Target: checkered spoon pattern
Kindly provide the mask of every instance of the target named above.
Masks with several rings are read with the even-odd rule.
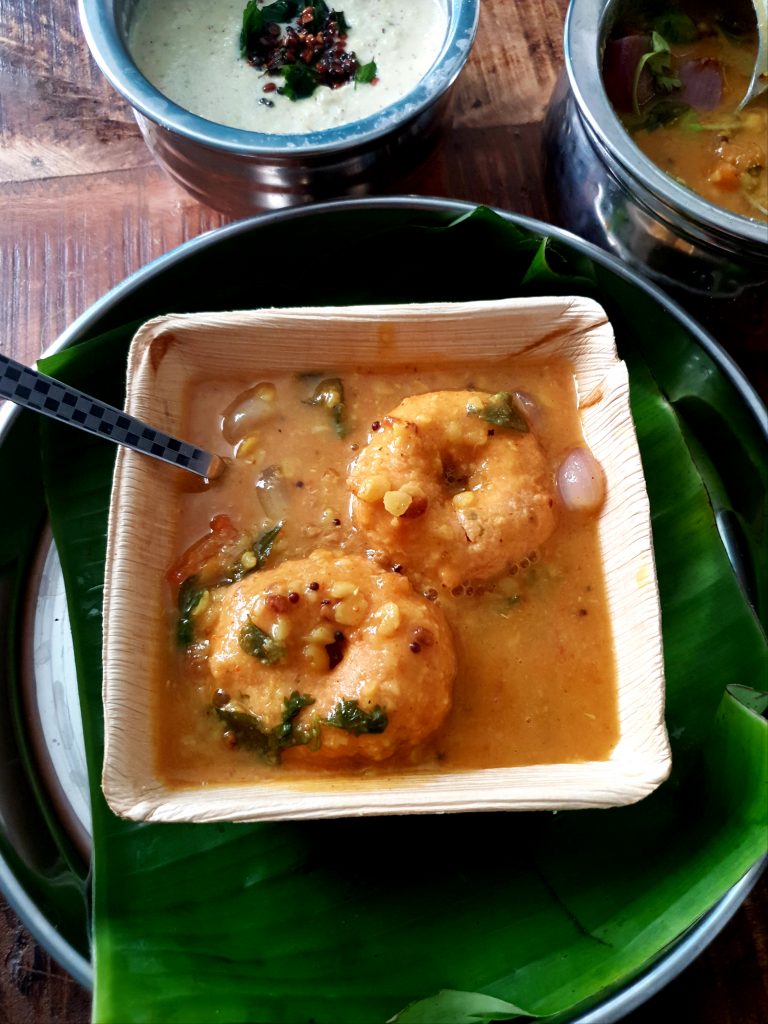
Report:
[[[211,453],[156,429],[118,409],[97,400],[76,389],[21,364],[0,353],[0,398],[6,398],[17,404],[193,473],[206,479],[213,479],[221,474],[225,464],[223,459]]]

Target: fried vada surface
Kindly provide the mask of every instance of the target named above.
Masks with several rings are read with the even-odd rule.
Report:
[[[209,667],[216,689],[214,704],[237,707],[238,713],[254,716],[265,733],[281,728],[292,694],[307,701],[289,723],[297,745],[288,745],[281,755],[287,763],[377,762],[417,746],[434,734],[449,710],[457,662],[449,629],[439,608],[414,591],[406,577],[382,570],[367,559],[319,549],[305,559],[285,562],[275,569],[254,573],[221,591],[211,622]]]
[[[373,548],[422,583],[439,581],[450,588],[467,581],[486,581],[504,572],[508,565],[528,555],[546,541],[555,528],[557,500],[554,476],[539,443],[523,418],[516,429],[509,427],[498,413],[500,395],[463,390],[433,392],[406,398],[382,420],[379,429],[351,467],[348,484],[352,493],[352,513],[356,526],[365,533]]]

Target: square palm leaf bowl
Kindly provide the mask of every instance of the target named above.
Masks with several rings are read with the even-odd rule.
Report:
[[[448,304],[305,308],[168,316],[146,323],[135,336],[129,357],[126,411],[173,435],[184,436],[186,396],[191,382],[214,378],[241,379],[244,388],[272,374],[305,372],[326,364],[374,372],[418,364],[491,367],[513,357],[532,362],[565,359],[572,368],[583,437],[604,470],[607,490],[597,524],[613,651],[616,674],[618,740],[605,760],[548,763],[458,771],[425,770],[297,774],[285,768],[255,773],[252,782],[169,785],[158,767],[157,690],[171,637],[166,573],[174,558],[182,495],[168,466],[123,449],[117,459],[110,515],[105,596],[104,663],[105,751],[102,786],[110,806],[120,816],[138,820],[177,821],[255,820],[491,810],[569,809],[630,804],[651,793],[669,774],[670,757],[664,721],[664,684],[660,618],[647,494],[630,408],[627,371],[616,353],[612,328],[602,307],[585,298],[547,297]]]

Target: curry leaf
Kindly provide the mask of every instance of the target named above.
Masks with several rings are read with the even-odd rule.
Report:
[[[653,104],[647,115],[643,126],[647,131],[652,132],[665,125],[674,122],[691,110],[690,106],[685,103],[667,99],[662,99]]]
[[[332,18],[336,23],[339,33],[345,35],[349,33],[349,25],[343,11],[333,11],[331,15]]]
[[[307,24],[308,30],[315,33],[323,30],[330,15],[331,11],[325,0],[314,0],[314,3],[307,5],[313,10],[313,16],[312,21]]]
[[[256,557],[256,565],[257,569],[262,569],[270,556],[278,536],[283,528],[284,524],[280,521],[277,525],[261,534],[252,544],[252,549]]]
[[[311,96],[318,84],[318,76],[308,65],[301,63],[283,65],[281,72],[285,83],[281,88],[282,93],[287,96],[290,100],[295,101]]]
[[[257,37],[262,31],[265,23],[263,11],[256,0],[249,0],[243,12],[242,26],[240,36],[240,49],[241,57],[246,58],[251,47],[251,41],[252,37]]]
[[[265,23],[286,23],[293,19],[299,11],[300,6],[297,0],[274,0],[274,2],[269,4],[263,8],[263,17]]]

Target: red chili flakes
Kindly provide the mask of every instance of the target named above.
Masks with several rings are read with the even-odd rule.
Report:
[[[246,59],[254,67],[274,76],[282,75],[282,68],[301,63],[311,70],[317,83],[334,89],[354,80],[359,67],[359,62],[355,53],[347,50],[347,35],[339,26],[345,27],[342,13],[332,10],[323,12],[318,6],[306,5],[284,31],[278,23],[270,22],[263,26],[259,35],[251,34],[247,41]],[[284,91],[272,82],[263,91]]]

